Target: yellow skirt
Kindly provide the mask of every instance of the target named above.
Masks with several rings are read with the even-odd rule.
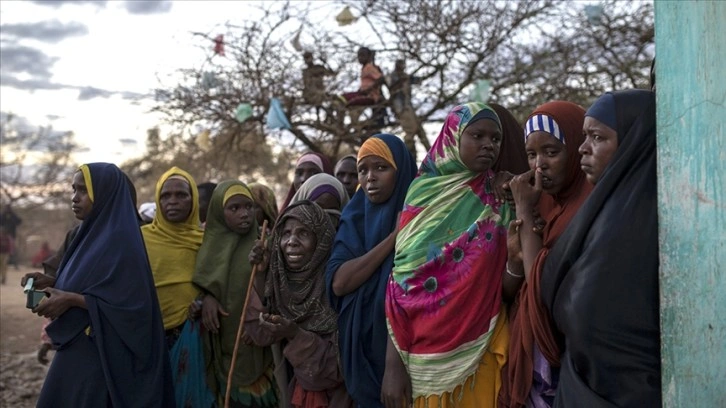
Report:
[[[441,395],[435,395],[427,397],[420,397],[415,400],[413,406],[419,408],[495,408],[497,404],[497,399],[501,384],[501,371],[507,360],[509,340],[508,320],[505,307],[503,305],[498,319],[491,342],[482,358],[476,373],[468,378],[463,385],[458,386],[451,394],[447,392]]]

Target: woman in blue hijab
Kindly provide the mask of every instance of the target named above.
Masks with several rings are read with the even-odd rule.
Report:
[[[38,400],[37,407],[171,407],[175,406],[170,369],[160,311],[147,256],[137,221],[137,215],[125,176],[115,164],[94,163],[81,166],[74,176],[72,208],[77,218],[84,221],[63,258],[56,279],[36,277],[36,289],[44,289],[49,295],[32,311],[53,320],[46,329],[57,351]]]
[[[395,242],[397,222],[408,188],[416,173],[414,160],[401,139],[391,134],[379,134],[368,139],[359,150],[357,163],[360,187],[343,211],[340,223],[326,271],[326,283],[330,304],[338,313],[340,356],[347,390],[358,406],[369,408],[383,407],[380,398],[388,338],[385,313],[385,290],[393,265],[393,246]]]

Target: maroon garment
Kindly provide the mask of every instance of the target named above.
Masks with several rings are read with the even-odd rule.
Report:
[[[540,298],[540,281],[544,264],[550,250],[594,187],[586,181],[585,175],[580,168],[580,156],[578,149],[584,140],[582,130],[585,113],[584,109],[574,103],[559,101],[553,101],[540,106],[530,116],[537,114],[544,114],[553,118],[564,133],[565,145],[568,154],[565,187],[555,196],[542,195],[539,211],[541,215],[547,222],[543,232],[542,247],[536,257],[527,281],[522,284],[510,316],[510,336],[509,359],[503,370],[502,383],[498,403],[500,407],[524,407],[532,386],[534,367],[534,348],[535,342],[551,366],[558,367],[560,351],[558,344],[553,334],[555,330],[550,316]]]
[[[295,387],[301,387],[312,400],[312,394],[320,394],[313,397],[317,401],[326,400],[329,407],[334,408],[353,408],[355,405],[346,390],[341,370],[339,365],[337,337],[337,332],[325,335],[320,335],[301,329],[293,340],[283,340],[283,364],[289,364],[292,369],[293,377],[284,387],[288,391],[287,406],[296,407],[289,402],[295,394]],[[272,337],[267,330],[260,328],[259,319],[260,314],[268,312],[262,303],[256,291],[252,291],[245,317],[245,332],[255,344],[262,347],[271,345],[278,340]],[[276,377],[285,370],[275,366]],[[283,389],[283,384],[278,383]]]

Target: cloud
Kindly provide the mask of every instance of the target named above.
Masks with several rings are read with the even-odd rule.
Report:
[[[69,143],[68,136],[71,132],[66,130],[62,131],[55,130],[50,126],[39,126],[31,122],[25,117],[2,111],[0,114],[0,120],[3,124],[2,130],[3,142],[7,147],[9,146],[15,149],[21,149],[29,151],[38,152],[57,151],[58,149],[73,148],[74,146]],[[9,129],[15,130],[17,133],[4,133]]]
[[[123,145],[137,145],[138,143],[135,139],[127,138],[120,138],[119,141]]]
[[[88,31],[87,27],[81,23],[73,22],[65,24],[57,20],[51,20],[32,23],[4,24],[0,26],[0,31],[4,35],[9,35],[21,38],[33,39],[50,43],[57,43],[69,37],[87,35]]]
[[[93,87],[88,86],[84,87],[79,87],[80,91],[78,96],[78,100],[83,101],[90,100],[96,98],[108,98],[113,95],[113,92]]]
[[[38,49],[18,44],[7,43],[2,45],[2,52],[0,52],[0,72],[4,74],[17,74],[24,73],[34,77],[47,79],[52,76],[50,69],[58,60],[58,58],[49,56]]]
[[[129,14],[152,14],[165,13],[170,11],[172,7],[172,2],[168,0],[147,0],[143,1],[137,0],[130,0],[125,2],[125,8]]]
[[[0,85],[22,90],[32,91],[41,90],[55,90],[68,88],[61,84],[55,83],[47,79],[34,79],[22,80],[10,75],[0,75]]]
[[[89,4],[99,6],[104,8],[107,2],[106,0],[34,0],[33,3],[43,6],[50,6],[48,7],[58,8],[64,5],[80,5]]]

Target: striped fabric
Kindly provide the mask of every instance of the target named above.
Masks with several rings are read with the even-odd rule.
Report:
[[[530,117],[525,126],[525,142],[530,134],[537,131],[543,131],[552,135],[562,143],[565,144],[564,134],[555,120],[550,116],[542,114],[537,114]]]

